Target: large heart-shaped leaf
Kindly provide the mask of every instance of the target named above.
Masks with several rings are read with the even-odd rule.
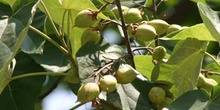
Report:
[[[9,68],[9,66],[19,50],[22,43],[27,34],[28,30],[32,20],[35,13],[37,3],[33,2],[34,3],[28,3],[30,4],[23,6],[10,20],[9,18],[9,22],[7,25],[3,30],[3,33],[0,40],[1,44],[0,44],[3,50],[1,54],[4,54],[2,55],[0,60],[3,61],[1,65],[0,76],[1,81],[2,81],[0,87],[1,85],[0,93],[2,93],[2,91],[8,83],[10,80],[13,70],[14,69]],[[20,17],[18,17],[22,15],[27,15],[26,18],[23,19],[24,16]],[[28,13],[27,11],[28,9]]]
[[[194,88],[196,85],[197,79],[200,72],[201,65],[203,56],[207,46],[207,43],[201,42],[203,43],[200,42],[196,39],[190,38],[186,38],[188,39],[178,42],[178,43],[175,47],[171,55],[169,60],[165,63],[158,63],[158,66],[155,66],[154,71],[153,69],[153,74],[158,74],[155,76],[159,75],[158,78],[155,78],[157,82],[165,81],[166,82],[172,83],[173,85],[170,90],[174,95],[176,97],[180,96],[181,95],[190,90],[194,89]]]

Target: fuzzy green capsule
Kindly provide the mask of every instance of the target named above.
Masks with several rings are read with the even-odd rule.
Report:
[[[181,30],[181,26],[177,24],[171,24],[168,28],[166,34],[172,33],[172,32],[176,31]]]
[[[140,24],[142,25],[139,25],[134,33],[134,35],[138,40],[143,41],[150,41],[152,40],[156,37],[157,33],[156,35],[156,30],[150,25],[144,24]]]
[[[166,53],[166,49],[162,46],[157,46],[154,50],[152,54],[153,61],[154,60],[159,61],[163,61],[162,60],[165,56],[167,52]]]
[[[118,20],[120,17],[118,7],[117,6],[113,8],[112,7],[112,11]],[[126,10],[130,9],[129,8],[125,6],[121,6],[122,12],[123,14]]]
[[[75,22],[75,26],[77,27],[84,28],[92,26],[97,20],[97,14],[95,14],[92,10],[88,9],[86,9],[81,11],[76,15]]]
[[[151,102],[155,104],[162,104],[164,102],[166,94],[164,90],[162,89],[164,88],[158,87],[154,87],[152,88],[151,88],[148,94],[148,96]]]
[[[129,24],[134,23],[138,21],[142,20],[142,18],[141,11],[137,8],[131,8],[129,9],[125,11],[124,10],[123,16],[124,14],[125,23]]]
[[[91,28],[87,28],[84,32],[81,37],[81,45],[83,45],[90,41],[94,42],[96,45],[98,43],[101,37],[100,32],[96,30],[94,30]]]
[[[150,21],[146,24],[148,24],[154,27],[156,31],[157,34],[160,35],[166,32],[169,26],[169,25],[166,21],[159,19],[155,19]]]
[[[94,99],[98,96],[100,91],[99,88],[98,84],[96,83],[85,83],[87,84],[83,84],[79,89],[77,95],[77,101],[82,102],[80,103],[85,103],[90,101]]]
[[[118,83],[123,84],[131,83],[136,77],[136,73],[132,67],[130,65],[126,64],[124,64],[120,65],[120,66],[116,72],[115,76],[117,80]]]
[[[114,76],[110,75],[106,75],[102,77],[101,76],[100,83],[100,88],[104,91],[108,92],[112,92],[116,90],[117,82],[116,78]]]

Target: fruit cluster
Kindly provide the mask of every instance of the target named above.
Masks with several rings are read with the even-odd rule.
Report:
[[[128,25],[127,30],[130,37],[143,42],[155,40],[156,36],[160,36],[162,35],[171,33],[175,31],[181,30],[186,28],[186,26],[181,27],[180,25],[176,24],[169,24],[165,21],[161,19],[154,19],[149,21],[143,20],[142,15],[143,15],[141,10],[137,8],[129,8],[125,6],[121,6],[122,11],[125,22]],[[98,23],[98,15],[100,11],[100,10],[97,11],[89,9],[87,9],[80,11],[76,16],[75,23],[74,27],[85,28],[91,28],[97,21]],[[81,43],[82,45],[89,41],[92,41],[96,43],[99,41],[100,37],[100,32],[96,31],[98,30],[87,29],[84,33],[81,38]],[[114,7],[112,10],[117,20],[121,20],[121,18],[119,14],[119,11],[117,7]]]
[[[128,30],[129,35],[140,41],[149,41],[154,40],[157,35],[168,34],[172,32],[180,30],[186,28],[186,26],[182,27],[180,25],[176,24],[169,24],[165,21],[161,19],[155,19],[148,21],[146,21],[142,20],[142,11],[137,8],[129,8],[125,6],[122,6],[121,8],[122,10],[125,22],[125,23],[129,25]],[[115,14],[116,18],[120,20],[119,12],[117,7],[114,7],[112,10],[113,13]]]
[[[115,73],[114,75],[110,74],[102,76],[100,76],[100,78],[98,82],[91,82],[84,84],[79,88],[77,96],[77,101],[84,103],[88,102],[94,99],[99,95],[100,91],[101,90],[107,92],[112,92],[116,90],[117,86],[118,83],[123,84],[127,84],[132,82],[136,77],[136,73],[135,71],[130,65],[126,64],[121,64]]]

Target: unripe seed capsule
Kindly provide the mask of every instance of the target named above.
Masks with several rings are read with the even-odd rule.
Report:
[[[76,15],[75,22],[75,26],[77,27],[84,28],[92,26],[97,20],[97,14],[94,13],[94,11],[87,9],[81,11]]]
[[[83,84],[79,89],[77,95],[77,101],[84,103],[88,102],[96,98],[99,94],[99,87],[97,83],[85,83],[87,84]]]

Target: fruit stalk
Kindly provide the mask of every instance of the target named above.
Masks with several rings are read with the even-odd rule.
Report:
[[[128,50],[129,57],[131,62],[132,67],[135,68],[134,60],[132,50],[130,44],[130,42],[127,31],[127,28],[125,24],[125,20],[122,12],[120,0],[115,0],[115,2],[118,8],[120,19],[121,17],[121,23],[122,25],[121,26],[124,34],[126,46]]]

